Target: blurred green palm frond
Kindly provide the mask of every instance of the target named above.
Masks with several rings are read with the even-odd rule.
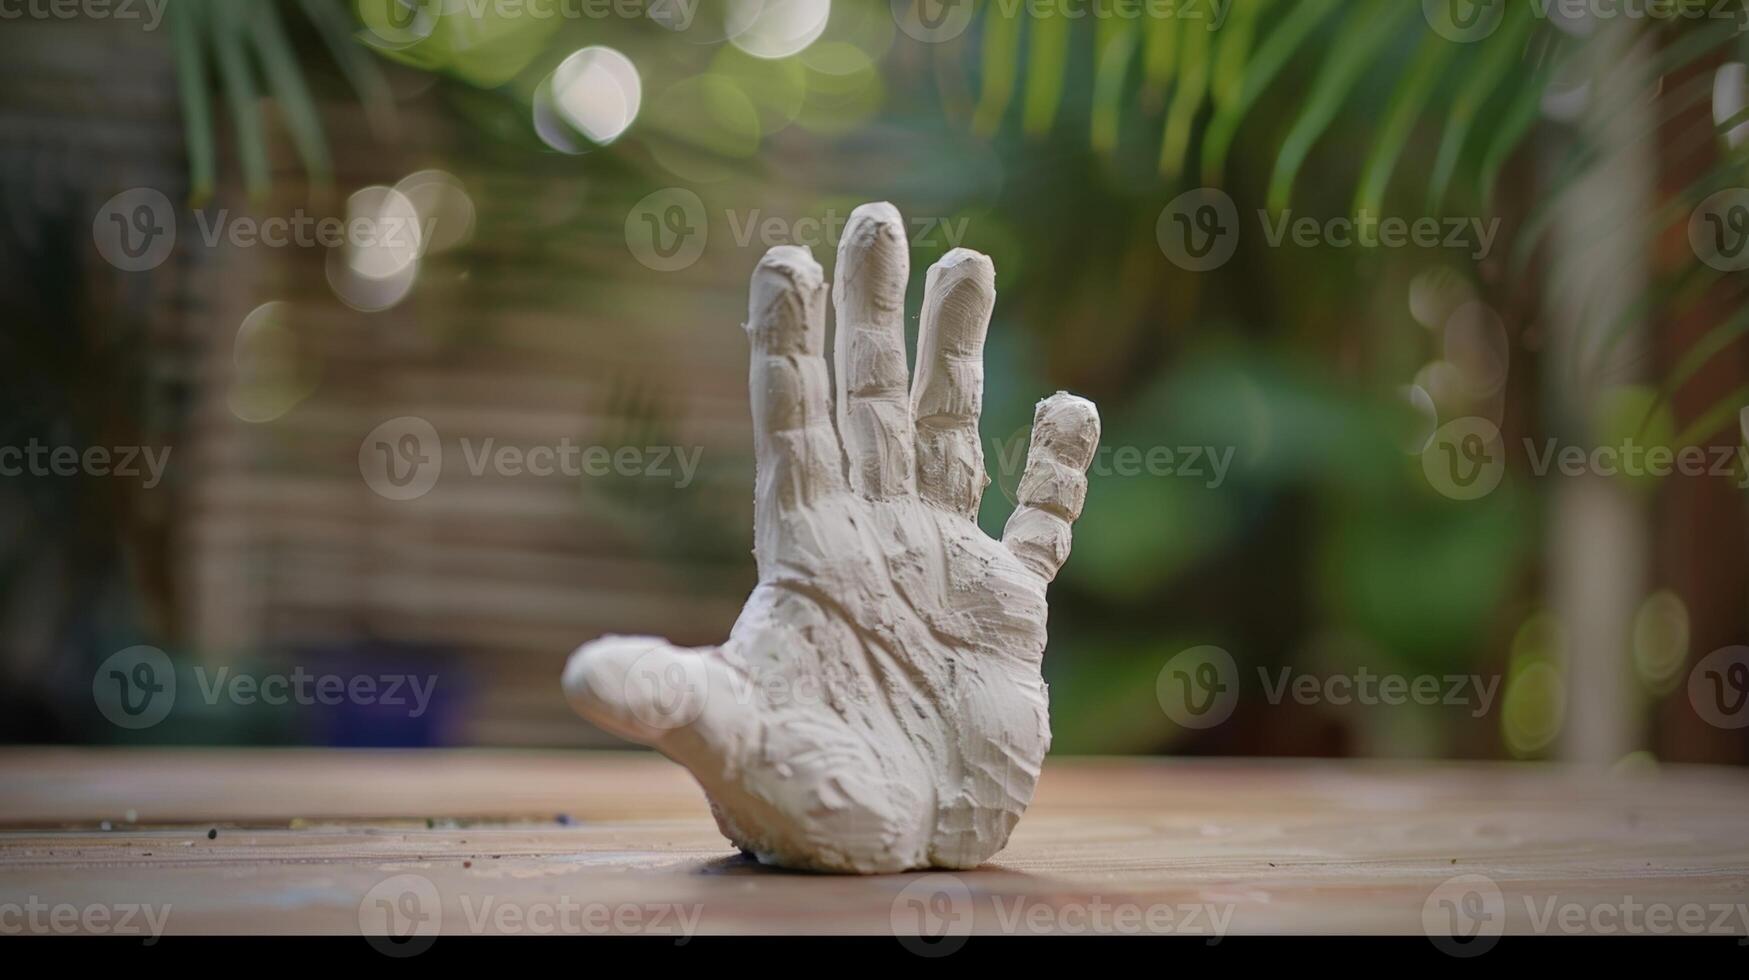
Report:
[[[1749,108],[1723,115],[1712,107],[1717,66],[1749,55],[1740,24],[1749,18],[1749,3],[1687,0],[1664,15],[1568,32],[1539,0],[1498,3],[1498,21],[1481,37],[1461,42],[1434,28],[1414,0],[1236,0],[1226,5],[1181,1],[1167,15],[1068,17],[1056,6],[988,0],[957,43],[978,83],[969,126],[983,138],[1072,139],[1083,129],[1088,149],[1139,192],[1152,197],[1197,186],[1229,187],[1239,179],[1236,150],[1242,130],[1256,134],[1246,169],[1262,172],[1266,207],[1280,214],[1315,185],[1303,178],[1321,142],[1351,156],[1354,165],[1324,168],[1318,196],[1336,195],[1356,216],[1381,214],[1392,191],[1421,214],[1498,214],[1500,176],[1514,153],[1542,130],[1558,133],[1538,150],[1548,157],[1511,235],[1504,266],[1519,278],[1526,276],[1584,178],[1621,147],[1596,141],[1625,104],[1645,104],[1630,140],[1671,160],[1707,160],[1699,171],[1660,185],[1646,212],[1627,215],[1653,237],[1679,227],[1708,196],[1742,183],[1749,143],[1725,138],[1749,120]],[[1602,374],[1631,326],[1653,316],[1689,316],[1725,277],[1702,263],[1690,261],[1655,279],[1631,309],[1612,314],[1599,349],[1575,370]],[[1733,315],[1712,326],[1681,355],[1646,413],[1647,419],[1714,358],[1749,334],[1749,315]],[[1613,28],[1627,31],[1645,72],[1586,77],[1584,48]],[[1677,444],[1696,444],[1731,424],[1746,393],[1734,390],[1685,429]],[[1582,248],[1547,270],[1553,284],[1591,268]],[[1580,85],[1591,86],[1578,114],[1552,108]],[[1620,214],[1603,214],[1591,242],[1606,240]]]
[[[1220,186],[1227,182],[1234,145],[1242,128],[1267,112],[1282,129],[1273,138],[1266,198],[1271,209],[1286,208],[1312,151],[1344,115],[1368,114],[1367,138],[1353,191],[1353,210],[1377,212],[1393,179],[1414,180],[1402,162],[1417,127],[1432,127],[1436,149],[1423,178],[1425,209],[1438,214],[1460,185],[1486,203],[1508,158],[1534,131],[1548,87],[1577,47],[1587,42],[1560,29],[1532,2],[1504,3],[1498,24],[1485,37],[1467,42],[1450,39],[1430,27],[1420,4],[1406,0],[1233,0],[1222,17],[1220,4],[1178,3],[1170,16],[1067,17],[1051,6],[985,2],[962,40],[979,81],[971,126],[990,138],[1012,126],[1028,139],[1041,139],[1083,112],[1091,149],[1108,158],[1151,142],[1157,178],[1166,184]],[[1666,77],[1713,58],[1738,40],[1737,21],[1729,17],[1674,17],[1640,24],[1639,31],[1664,33],[1651,61],[1653,70]],[[1564,187],[1593,161],[1582,146],[1563,167],[1555,186]]]
[[[168,11],[189,162],[190,199],[197,204],[213,194],[217,169],[209,65],[216,74],[236,136],[236,150],[246,192],[253,198],[266,193],[271,180],[264,120],[261,116],[261,84],[272,98],[302,164],[314,184],[325,184],[333,178],[331,158],[320,116],[287,31],[281,7],[298,7],[362,102],[373,128],[386,134],[394,125],[393,101],[386,80],[370,54],[354,41],[352,16],[333,0],[249,0],[170,0]]]

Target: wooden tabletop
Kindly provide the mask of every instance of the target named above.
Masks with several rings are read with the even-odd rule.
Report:
[[[8,749],[0,754],[0,931],[104,931],[129,908],[154,909],[165,933],[323,933],[398,932],[393,915],[443,933],[552,932],[927,934],[1145,931],[1211,934],[1355,932],[1423,935],[1457,909],[1480,910],[1495,931],[1749,932],[1749,773],[1679,766],[1622,775],[1534,765],[1051,758],[1034,804],[1006,849],[977,871],[857,878],[783,873],[738,857],[713,827],[701,793],[683,771],[655,755],[586,752]]]

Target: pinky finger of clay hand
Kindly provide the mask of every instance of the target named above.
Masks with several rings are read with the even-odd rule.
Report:
[[[760,580],[722,646],[686,650],[654,637],[607,636],[579,647],[565,667],[563,686],[578,713],[614,735],[655,748],[687,768],[704,788],[721,831],[741,850],[768,864],[831,872],[884,873],[928,867],[973,868],[1001,849],[1030,801],[1051,737],[1042,669],[1047,585],[1066,561],[1100,433],[1094,404],[1062,391],[1039,403],[1016,509],[999,542],[982,533],[975,520],[988,479],[977,433],[983,390],[982,346],[996,297],[996,273],[987,257],[963,248],[949,253],[927,274],[914,372],[905,363],[903,295],[910,262],[902,217],[890,203],[858,207],[849,221],[835,271],[837,389],[825,357],[825,275],[806,248],[774,248],[754,270],[747,326],[755,449],[755,553]]]

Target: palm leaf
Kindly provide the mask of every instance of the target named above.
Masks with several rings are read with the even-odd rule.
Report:
[[[1194,121],[1203,104],[1208,89],[1211,40],[1209,30],[1189,29],[1181,32],[1182,44],[1178,61],[1179,70],[1162,135],[1159,168],[1162,175],[1170,179],[1178,177],[1183,171],[1185,157],[1190,143]]]
[[[268,85],[280,107],[297,152],[312,180],[323,184],[331,180],[332,166],[318,111],[287,41],[276,5],[268,2],[251,5],[248,30]]]
[[[1241,123],[1257,100],[1326,18],[1338,7],[1338,0],[1298,0],[1277,27],[1259,47],[1247,66],[1237,92],[1228,103],[1218,106],[1208,125],[1203,138],[1202,155],[1203,180],[1211,185],[1218,184],[1225,169],[1227,156]]]
[[[269,182],[269,167],[255,81],[248,64],[247,9],[240,3],[218,2],[211,6],[212,38],[221,79],[236,132],[239,161],[243,171],[246,193],[253,199],[265,195]]]
[[[983,136],[991,136],[998,130],[1011,102],[1018,70],[1018,59],[1022,21],[1017,17],[990,16],[985,18],[982,39],[982,82],[979,101],[973,117],[973,130]]]
[[[205,0],[181,0],[168,9],[179,94],[190,172],[190,202],[196,206],[203,204],[212,194],[216,172],[211,105],[206,86],[206,70],[202,38],[205,33]]]
[[[1281,211],[1289,206],[1294,180],[1316,141],[1336,117],[1364,71],[1392,38],[1399,24],[1412,10],[1412,6],[1393,0],[1382,0],[1378,3],[1362,4],[1353,9],[1340,34],[1345,41],[1323,64],[1300,115],[1278,149],[1275,169],[1270,181],[1267,200],[1271,210]]]
[[[1029,26],[1027,42],[1028,54],[1022,115],[1023,131],[1029,137],[1042,137],[1050,132],[1062,98],[1070,38],[1070,19],[1060,16],[1049,16],[1032,20]]]
[[[1108,156],[1117,148],[1123,106],[1124,86],[1130,65],[1138,47],[1139,32],[1130,24],[1107,21],[1101,23],[1101,34],[1105,36],[1099,47],[1100,57],[1097,64],[1090,124],[1090,140],[1095,150]]]
[[[1532,16],[1522,5],[1515,5],[1509,7],[1496,36],[1486,42],[1480,65],[1475,68],[1453,102],[1435,159],[1427,197],[1429,213],[1438,214],[1443,211],[1444,202],[1475,121],[1491,96],[1520,59],[1523,45],[1534,25]]]
[[[1381,212],[1386,188],[1416,121],[1422,114],[1433,92],[1434,84],[1458,46],[1435,34],[1429,34],[1415,57],[1410,75],[1397,89],[1373,149],[1363,166],[1354,206],[1356,215]]]

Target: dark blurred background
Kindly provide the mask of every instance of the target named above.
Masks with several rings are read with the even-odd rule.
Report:
[[[1569,759],[1615,765],[1749,761],[1749,592],[1742,406],[1749,402],[1745,304],[1745,13],[1738,1],[1677,2],[1635,17],[1621,4],[1482,0],[160,0],[18,3],[0,21],[0,303],[0,707],[0,740],[33,743],[612,745],[566,709],[557,680],[567,652],[600,632],[660,632],[685,645],[720,641],[754,580],[744,318],[748,272],[770,244],[806,243],[829,269],[843,221],[861,201],[892,200],[912,222],[913,311],[928,264],[959,244],[991,254],[999,271],[982,432],[994,480],[981,519],[994,533],[1009,514],[1034,398],[1063,387],[1098,401],[1106,431],[1071,560],[1053,587],[1047,671],[1058,752]],[[1631,446],[1705,464],[1661,472]]]

